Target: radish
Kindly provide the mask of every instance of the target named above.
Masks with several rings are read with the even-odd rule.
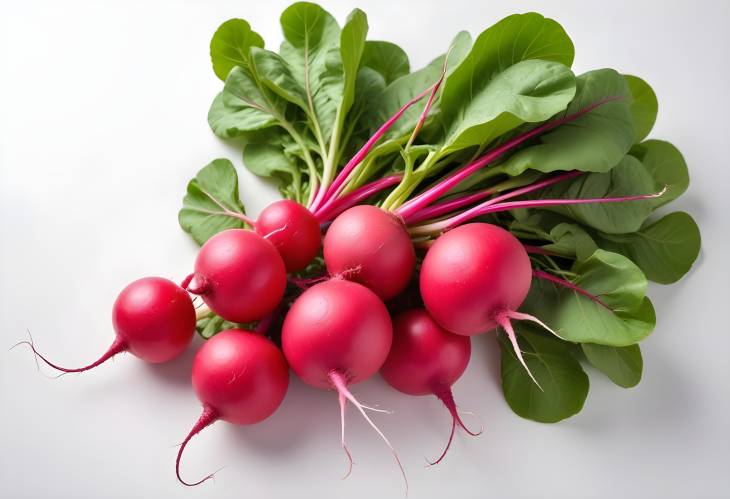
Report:
[[[387,356],[392,342],[392,324],[387,309],[377,295],[362,285],[341,279],[331,279],[310,287],[297,298],[287,314],[282,327],[282,345],[284,354],[292,369],[305,383],[316,388],[337,390],[339,397],[341,424],[341,444],[349,461],[348,476],[352,466],[352,459],[345,441],[345,409],[347,399],[351,402],[389,447],[405,479],[405,473],[397,454],[387,438],[368,416],[365,410],[384,411],[366,406],[358,402],[347,386],[366,380],[378,372]]]
[[[139,358],[150,363],[160,363],[168,361],[180,355],[188,346],[195,331],[196,321],[195,309],[188,293],[172,281],[159,277],[146,277],[133,282],[123,289],[114,303],[112,313],[113,325],[116,335],[112,344],[100,358],[87,366],[78,368],[67,368],[56,365],[37,352],[32,342],[24,341],[19,344],[27,344],[38,357],[49,366],[64,373],[81,372],[91,369],[103,363],[119,353],[127,351]]]
[[[482,432],[475,433],[466,428],[459,415],[454,400],[451,387],[461,376],[467,367],[471,353],[471,337],[452,334],[438,325],[424,309],[417,308],[403,311],[393,320],[394,334],[393,343],[389,354],[380,372],[383,378],[398,391],[410,395],[424,395],[433,394],[442,401],[452,416],[451,432],[446,447],[438,459],[430,464],[437,464],[444,458],[451,444],[457,424],[469,434],[475,436]]]
[[[225,320],[240,323],[252,322],[260,319],[273,311],[282,299],[286,285],[286,269],[281,257],[273,244],[253,231],[242,229],[229,229],[216,234],[205,243],[198,254],[195,264],[195,272],[186,278],[182,285],[190,292],[201,296],[210,309]]]
[[[334,220],[327,231],[324,241],[324,259],[328,272],[332,275],[339,275],[368,287],[384,300],[390,299],[398,294],[406,287],[415,267],[416,260],[414,247],[409,234],[401,220],[396,215],[371,205],[360,205],[348,209]]]
[[[203,413],[181,444],[176,460],[176,474],[179,481],[187,486],[195,486],[213,477],[213,473],[194,483],[185,482],[180,476],[180,461],[185,448],[192,437],[208,426],[219,420],[238,425],[248,425],[260,422],[270,416],[280,405],[287,391],[289,380],[287,364],[280,350],[268,339],[256,333],[240,329],[231,329],[220,332],[207,341],[196,354],[192,370],[192,383],[197,396],[203,405]]]
[[[281,200],[271,204],[262,211],[254,225],[256,233],[266,238],[275,246],[285,263],[287,272],[294,272],[304,269],[317,255],[321,246],[321,236],[319,223],[313,214],[306,208],[297,202],[289,200]]]
[[[552,330],[535,317],[516,311],[527,296],[531,284],[532,270],[529,258],[522,244],[509,232],[497,226],[484,223],[470,223],[450,230],[439,237],[429,249],[423,262],[420,275],[420,288],[424,303],[431,316],[443,327],[453,333],[469,336],[484,333],[500,326],[504,329],[520,362],[538,386],[523,359],[510,319],[533,321],[555,334]]]

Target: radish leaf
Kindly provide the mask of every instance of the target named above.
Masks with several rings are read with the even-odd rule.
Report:
[[[637,385],[641,379],[643,367],[643,361],[639,345],[632,345],[624,347],[617,347],[584,343],[581,346],[586,356],[588,362],[611,379],[617,385],[625,388],[629,388]]]
[[[644,139],[650,132],[655,123],[658,109],[658,103],[657,98],[653,90],[645,81],[638,77],[630,75],[623,75],[628,85],[632,99],[631,100],[630,109],[633,117],[635,133],[634,142],[637,143]]]
[[[264,42],[260,35],[252,30],[248,22],[241,19],[231,19],[221,24],[216,31],[210,43],[210,54],[214,72],[221,80],[225,81],[230,71],[237,66],[248,68],[249,62],[249,48],[254,47],[264,47]]]
[[[686,190],[689,184],[689,177],[686,163],[680,151],[669,142],[657,140],[648,140],[632,147],[630,154],[642,162],[653,178],[657,190],[667,187],[665,194],[650,201],[653,207],[659,207],[681,196]]]

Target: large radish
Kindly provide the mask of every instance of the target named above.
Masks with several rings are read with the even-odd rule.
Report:
[[[150,363],[160,363],[168,361],[180,355],[188,346],[195,331],[196,317],[194,306],[188,293],[172,281],[159,277],[146,277],[133,282],[123,289],[113,305],[112,316],[115,338],[111,345],[99,359],[88,365],[77,368],[66,368],[51,362],[37,352],[32,342],[20,342],[28,345],[39,358],[52,368],[67,373],[87,371],[103,363],[119,353],[127,351],[139,358]]]
[[[341,279],[332,279],[310,287],[295,301],[286,316],[282,330],[282,347],[287,360],[293,371],[308,385],[322,389],[333,389],[338,392],[341,418],[341,443],[349,462],[348,475],[352,465],[352,459],[345,441],[345,408],[347,399],[354,405],[390,448],[405,479],[405,473],[398,457],[390,442],[364,411],[368,409],[383,412],[361,404],[350,392],[348,386],[366,380],[378,372],[387,356],[392,342],[392,324],[387,309],[377,295],[362,285]]]
[[[200,295],[211,310],[224,319],[232,322],[245,323],[256,321],[271,313],[279,304],[286,288],[286,269],[281,257],[273,244],[253,231],[242,229],[229,229],[214,235],[202,246],[195,263],[195,272],[186,278],[182,285],[192,293]]]
[[[304,269],[317,255],[321,246],[321,239],[320,226],[318,220],[306,207],[292,200],[280,200],[269,205],[260,214],[254,225],[256,232],[267,239],[276,247],[284,262],[289,273]]]
[[[238,425],[250,425],[266,419],[279,407],[286,393],[289,381],[287,364],[280,350],[268,339],[256,333],[239,329],[231,329],[218,333],[205,343],[197,353],[193,363],[192,376],[193,387],[203,406],[203,413],[181,445],[176,460],[176,473],[180,482],[188,486],[199,485],[214,475],[209,475],[194,483],[185,482],[180,476],[180,459],[190,439],[206,427],[219,420]]]
[[[517,312],[527,295],[531,284],[532,272],[529,258],[522,244],[506,230],[494,225],[483,223],[472,223],[457,227],[441,235],[429,249],[423,262],[420,275],[420,288],[424,303],[431,316],[442,326],[453,333],[470,336],[487,332],[501,326],[505,331],[513,347],[515,354],[527,371],[533,377],[524,361],[510,319],[529,320],[537,323],[552,332],[546,325],[531,315]]]

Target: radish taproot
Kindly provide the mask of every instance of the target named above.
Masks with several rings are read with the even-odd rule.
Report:
[[[282,346],[284,354],[291,368],[304,383],[319,389],[333,389],[338,392],[341,418],[341,444],[348,458],[349,466],[346,476],[351,472],[352,459],[345,440],[345,414],[346,400],[351,402],[389,447],[405,479],[405,473],[398,456],[388,439],[367,415],[366,410],[384,411],[363,405],[350,392],[348,386],[368,379],[375,375],[384,363],[392,343],[392,323],[386,307],[377,295],[363,285],[342,279],[335,278],[314,285],[302,293],[292,305],[285,318],[282,329]]]
[[[190,292],[201,296],[210,309],[225,320],[238,323],[246,323],[258,320],[270,313],[279,305],[286,287],[286,272],[284,262],[273,244],[253,231],[242,229],[229,229],[214,235],[202,247],[195,261],[195,272],[186,278],[182,285]]]
[[[240,329],[230,329],[218,333],[205,343],[197,353],[193,362],[192,375],[193,388],[203,407],[202,414],[182,443],[176,459],[176,474],[179,481],[186,486],[198,485],[211,478],[212,474],[194,483],[185,482],[180,475],[180,459],[190,439],[208,426],[219,420],[238,425],[248,425],[257,423],[269,417],[280,405],[286,393],[289,381],[288,366],[280,350],[268,339],[254,332]]]
[[[113,326],[116,334],[113,343],[100,358],[87,366],[76,368],[66,368],[51,362],[37,351],[32,341],[19,342],[29,346],[37,357],[49,366],[64,373],[83,372],[98,366],[121,352],[128,352],[141,359],[150,363],[162,363],[173,359],[182,353],[189,345],[195,332],[196,320],[195,308],[188,293],[172,281],[159,277],[146,277],[137,280],[126,286],[118,296],[113,306],[112,313]]]
[[[451,430],[447,445],[440,456],[432,464],[437,464],[444,458],[451,444],[457,424],[470,435],[475,436],[482,432],[473,432],[464,425],[459,414],[450,388],[463,374],[468,364],[471,353],[471,337],[453,334],[447,331],[434,321],[425,309],[415,308],[399,313],[393,320],[394,335],[391,350],[380,372],[383,378],[396,390],[409,395],[435,395],[445,405],[452,417]]]
[[[426,309],[439,324],[450,332],[468,336],[485,333],[500,326],[504,329],[513,347],[515,354],[535,383],[539,386],[524,361],[510,320],[529,320],[556,334],[537,318],[517,311],[527,296],[532,281],[532,270],[530,260],[523,246],[516,237],[500,227],[485,223],[470,223],[450,230],[439,237],[428,250],[422,265],[420,275],[420,289]]]

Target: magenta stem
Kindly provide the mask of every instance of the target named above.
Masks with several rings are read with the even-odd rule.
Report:
[[[321,186],[310,208],[312,212],[316,211],[327,199],[338,196],[343,188],[346,180],[354,170],[362,161],[374,146],[377,141],[387,132],[408,109],[423,98],[431,91],[433,85],[423,91],[408,102],[379,128],[353,157],[349,161],[327,189]]]
[[[588,106],[568,116],[542,124],[533,129],[522,134],[491,150],[481,157],[469,164],[418,196],[400,206],[395,212],[405,219],[414,213],[427,206],[474,173],[507,152],[528,140],[532,138],[578,118],[604,104],[622,98],[620,97],[609,97]]]
[[[403,220],[407,225],[411,225],[447,214],[465,206],[467,206],[477,201],[479,201],[492,194],[491,190],[487,190],[462,196],[430,206],[424,208]]]
[[[541,181],[522,187],[488,200],[449,219],[419,227],[414,227],[411,232],[414,234],[427,233],[434,231],[438,231],[453,227],[478,216],[482,215],[487,208],[496,205],[502,201],[526,194],[558,183],[578,176],[583,173],[575,170],[557,175]],[[506,203],[501,203],[500,206]]]
[[[200,417],[182,443],[178,452],[176,459],[176,474],[178,479],[183,485],[191,487],[201,484],[214,476],[214,474],[211,474],[196,482],[190,483],[183,480],[180,473],[180,463],[182,455],[190,439],[208,426],[209,426],[217,420],[219,416],[216,410],[206,404]]]
[[[524,249],[527,253],[544,255],[553,256],[561,256],[553,252],[547,250],[540,246],[529,245],[523,244]]]
[[[543,271],[534,269],[533,274],[535,277],[555,283],[578,293],[586,297],[608,309],[611,310],[600,298],[584,289],[564,279]]]
[[[340,198],[331,197],[314,214],[320,223],[323,223],[333,219],[340,213],[381,191],[399,183],[403,176],[399,174],[382,178],[367,184],[355,190]]]

